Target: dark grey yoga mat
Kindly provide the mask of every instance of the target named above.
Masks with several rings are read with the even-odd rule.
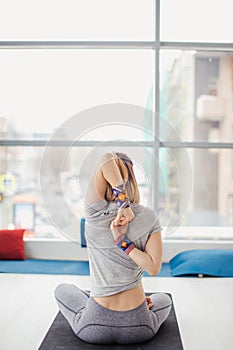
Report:
[[[181,339],[174,308],[173,306],[167,320],[163,323],[158,332],[151,340],[143,343],[125,345],[119,344],[113,344],[99,345],[87,343],[78,338],[73,332],[70,326],[66,320],[60,312],[56,316],[54,321],[47,333],[38,350],[75,350],[79,349],[90,350],[142,350],[183,350]]]

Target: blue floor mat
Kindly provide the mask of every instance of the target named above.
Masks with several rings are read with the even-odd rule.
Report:
[[[89,265],[88,261],[74,261],[52,260],[25,259],[27,260],[0,260],[0,273],[8,273],[31,274],[44,274],[67,275],[89,275]],[[161,277],[171,277],[170,267],[169,263],[164,263],[158,276]],[[144,277],[149,277],[151,276],[144,271]]]
[[[8,260],[0,261],[0,273],[11,273],[32,274],[54,274],[61,275],[59,274],[66,275],[89,275],[89,266],[88,261],[73,261],[51,260],[26,259],[21,261],[12,260],[6,261]]]

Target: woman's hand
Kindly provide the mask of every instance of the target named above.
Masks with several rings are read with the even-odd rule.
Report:
[[[115,219],[111,222],[110,227],[115,241],[119,236],[123,235],[121,234],[125,235],[126,234],[128,227],[128,223],[124,225],[117,225],[115,220],[117,219]]]
[[[131,208],[130,207],[126,207],[128,208],[119,209],[116,217],[115,220],[114,220],[117,226],[120,225],[122,226],[127,224],[134,219],[134,214]]]
[[[150,297],[146,297],[147,305],[149,309],[151,309],[153,305],[153,303]]]

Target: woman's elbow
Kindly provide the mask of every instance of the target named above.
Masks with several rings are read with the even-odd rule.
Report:
[[[113,154],[109,152],[106,152],[108,153],[104,153],[101,157],[101,160],[106,161],[112,160],[113,158]]]
[[[162,264],[157,264],[153,266],[152,266],[150,270],[151,271],[146,271],[151,275],[149,276],[153,276],[153,277],[157,275],[158,275],[159,271],[160,273],[161,267]]]

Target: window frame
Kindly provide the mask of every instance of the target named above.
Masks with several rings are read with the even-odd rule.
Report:
[[[203,52],[215,51],[216,52],[233,52],[233,43],[185,42],[170,42],[160,40],[160,0],[155,0],[155,41],[0,41],[0,50],[15,49],[33,50],[42,49],[61,49],[65,50],[74,49],[97,49],[95,50],[107,49],[111,50],[118,49],[124,50],[133,49],[154,50],[154,106],[154,119],[152,129],[155,136],[154,141],[141,142],[141,146],[152,147],[154,161],[152,168],[152,175],[154,179],[154,186],[152,196],[152,204],[155,210],[158,210],[159,178],[159,170],[154,159],[159,159],[159,150],[163,147],[178,148],[205,149],[209,148],[222,149],[229,149],[233,150],[233,142],[220,142],[218,143],[198,141],[190,142],[166,142],[165,144],[159,140],[160,130],[160,120],[159,116],[160,108],[160,93],[159,89],[160,81],[160,50],[200,50]],[[8,140],[0,139],[0,146],[11,147],[23,146],[26,147],[39,147],[48,146],[47,140],[24,140],[20,139]],[[33,251],[32,246],[41,242],[47,242],[49,247],[49,239],[33,239],[26,238],[25,243],[28,250],[29,257]],[[100,141],[78,141],[73,144],[74,147],[88,147],[97,145]],[[70,142],[64,141],[54,141],[49,143],[49,146],[64,146]],[[196,245],[190,240],[184,239],[185,244],[190,247]],[[52,242],[59,245],[67,244],[62,240],[55,240]],[[171,241],[175,244],[176,239],[164,238],[165,244]],[[225,241],[227,249],[233,244],[233,241]],[[231,227],[227,229],[233,237],[233,228]],[[194,227],[187,227],[188,232],[194,231]],[[219,233],[226,229],[219,227],[218,230]],[[114,143],[114,145],[122,145],[122,142]],[[181,239],[176,240],[181,244]],[[203,244],[206,241],[199,241]],[[196,239],[196,244],[200,244]],[[224,241],[220,244],[224,246]],[[172,255],[167,254],[167,258]],[[208,245],[211,241],[207,240]]]

